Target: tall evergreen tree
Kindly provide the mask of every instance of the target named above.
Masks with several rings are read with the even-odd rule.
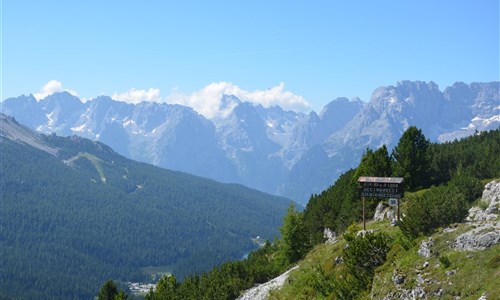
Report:
[[[355,177],[356,177],[356,181],[359,176],[367,176],[388,177],[392,175],[391,161],[388,152],[387,147],[384,145],[375,151],[368,148],[365,151],[362,157],[360,164],[357,169]]]
[[[176,299],[176,291],[179,285],[179,284],[176,279],[173,275],[169,275],[171,276],[166,276],[160,279],[160,280],[157,285],[154,299]]]
[[[303,213],[298,212],[295,208],[293,202],[289,207],[286,216],[285,215],[283,225],[280,229],[282,238],[280,248],[280,254],[282,258],[282,263],[286,265],[294,263],[302,258],[310,248],[310,242],[304,222]]]
[[[400,139],[398,144],[394,149],[392,153],[393,165],[393,172],[395,176],[403,177],[405,182],[405,189],[409,191],[414,191],[419,188],[428,186],[430,178],[430,159],[428,151],[430,142],[423,134],[421,130],[414,126],[411,126],[405,131]]]
[[[104,283],[104,284],[100,290],[97,299],[100,300],[114,300],[118,293],[117,287],[113,280],[109,280]]]

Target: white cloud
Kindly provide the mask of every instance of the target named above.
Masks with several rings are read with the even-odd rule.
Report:
[[[278,85],[265,90],[246,91],[230,82],[215,82],[209,84],[203,88],[188,95],[180,92],[176,89],[172,89],[171,94],[166,98],[160,97],[160,90],[156,88],[150,88],[146,90],[133,88],[124,92],[116,92],[111,96],[115,100],[136,104],[142,101],[174,103],[191,107],[199,113],[208,118],[223,117],[230,113],[237,104],[237,101],[231,101],[223,103],[223,95],[231,95],[236,97],[243,102],[249,102],[255,104],[260,104],[267,108],[276,105],[280,105],[283,109],[306,112],[313,108],[302,96],[296,95],[289,91],[286,92],[284,82]],[[64,88],[61,82],[56,80],[52,80],[43,86],[40,92],[34,94],[34,97],[39,100],[57,92],[67,91],[73,95],[78,96],[75,91]],[[84,102],[88,98],[83,98]]]
[[[142,101],[161,102],[160,90],[155,88],[150,88],[147,90],[140,90],[133,88],[128,91],[120,93],[115,92],[111,98],[115,100],[136,104]]]
[[[281,106],[284,110],[308,111],[313,107],[301,96],[296,95],[291,92],[285,90],[285,86],[282,81],[279,85],[266,90],[258,90],[251,92],[243,91],[238,97],[247,101],[257,104],[261,104],[266,107],[277,105]]]
[[[227,82],[219,82],[209,84],[202,89],[189,95],[182,94],[174,90],[171,95],[167,98],[167,102],[179,104],[192,107],[194,110],[208,118],[224,116],[232,110],[238,103],[222,103],[222,95],[231,95],[235,96],[244,102],[250,102],[254,104],[260,104],[267,108],[276,105],[280,105],[284,110],[306,111],[310,111],[312,107],[302,96],[295,95],[291,92],[285,90],[284,82],[270,89],[264,90],[246,91],[231,83]]]
[[[38,101],[45,98],[50,95],[54,94],[54,93],[66,91],[75,96],[78,96],[78,93],[76,91],[63,88],[63,86],[61,82],[57,80],[51,80],[45,84],[39,92],[33,94],[33,95],[37,100]]]

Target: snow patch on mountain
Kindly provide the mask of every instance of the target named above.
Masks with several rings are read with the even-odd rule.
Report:
[[[38,134],[34,134],[31,130],[18,123],[15,119],[0,112],[0,143],[2,138],[7,138],[17,142],[26,144],[46,152],[57,157],[58,149],[48,146],[42,139]]]
[[[82,125],[76,127],[72,127],[71,130],[74,132],[83,132],[86,126],[86,124],[82,124]]]

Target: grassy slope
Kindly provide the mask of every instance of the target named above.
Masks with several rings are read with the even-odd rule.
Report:
[[[488,296],[500,295],[500,244],[483,251],[468,251],[462,252],[453,250],[448,246],[457,236],[471,228],[468,224],[457,224],[454,231],[450,232],[440,230],[431,236],[435,243],[430,258],[420,257],[417,253],[421,241],[427,239],[427,237],[417,240],[414,247],[407,251],[395,244],[389,253],[387,262],[378,268],[372,287],[371,298],[376,299],[382,299],[391,292],[396,294],[398,287],[391,280],[394,270],[407,276],[405,282],[398,289],[412,289],[419,285],[419,279],[425,281],[420,285],[424,290],[430,299],[454,299],[459,296],[463,299],[478,299],[485,291]],[[440,258],[448,258],[449,266],[444,265]],[[428,266],[424,267],[425,262],[429,262]],[[453,275],[446,275],[447,271]]]
[[[435,243],[430,258],[421,257],[417,254],[421,241],[429,237],[423,237],[413,242],[413,246],[406,251],[402,245],[401,232],[398,227],[391,227],[388,222],[367,223],[367,228],[382,231],[394,238],[385,263],[377,268],[370,294],[362,295],[359,299],[382,299],[388,295],[394,295],[404,289],[411,290],[419,285],[418,274],[424,281],[420,285],[427,294],[428,299],[454,299],[459,296],[463,299],[477,299],[485,292],[489,299],[493,299],[494,295],[500,295],[500,244],[483,251],[472,251],[460,252],[452,250],[449,245],[457,236],[471,228],[469,224],[454,224],[454,231],[450,232],[440,229],[432,235]],[[343,237],[339,237],[339,242],[333,245],[321,244],[314,248],[299,265],[299,269],[293,272],[282,289],[271,292],[269,299],[336,299],[326,288],[333,277],[338,279],[345,275],[344,265],[335,263],[335,258],[341,254],[346,243]],[[406,276],[404,283],[397,287],[393,282],[392,278],[394,270]],[[447,257],[450,264],[445,268],[439,257]],[[447,276],[445,272],[455,270],[455,274]],[[423,267],[425,262],[429,263],[427,267]],[[441,288],[441,295],[437,296]],[[398,297],[389,297],[390,300]]]

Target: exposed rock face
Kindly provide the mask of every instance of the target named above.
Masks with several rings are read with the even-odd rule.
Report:
[[[500,182],[494,181],[491,182],[485,185],[485,189],[482,196],[482,201],[489,205],[488,207],[485,211],[488,213],[494,213],[498,214],[498,211],[500,207]]]
[[[430,238],[426,241],[422,241],[418,251],[418,255],[422,257],[430,257],[432,250],[431,252],[431,248],[434,244],[434,242],[432,238]]]
[[[495,220],[498,216],[500,204],[500,182],[493,181],[486,184],[483,192],[482,199],[483,205],[488,207],[484,210],[479,207],[473,207],[469,210],[469,214],[466,220],[470,222],[475,221],[484,221]]]
[[[325,243],[328,244],[334,244],[339,241],[338,240],[335,232],[328,228],[324,228],[324,233]]]
[[[500,182],[493,181],[485,185],[482,197],[482,202],[488,207],[484,210],[479,207],[474,207],[469,210],[469,214],[467,218],[467,222],[473,222],[477,227],[474,228],[458,236],[451,246],[453,248],[460,251],[483,250],[492,246],[500,243],[500,222],[496,222],[498,215],[498,208],[500,205]]]
[[[403,284],[406,278],[406,275],[398,272],[395,269],[393,273],[391,280],[392,278],[393,283],[397,285]]]
[[[500,224],[497,222],[487,222],[477,227],[458,236],[454,242],[451,246],[454,249],[460,251],[483,250],[500,243]]]
[[[389,208],[387,208],[389,207],[382,202],[384,201],[382,201],[377,204],[377,205],[373,219],[375,221],[380,221],[384,220],[386,214]]]
[[[242,296],[237,299],[240,300],[260,300],[267,299],[269,292],[273,289],[278,289],[282,287],[289,275],[292,271],[298,268],[298,266],[294,267],[278,277],[266,283],[257,286],[246,291]]]
[[[382,221],[386,219],[390,221],[394,221],[396,217],[396,213],[393,208],[394,207],[389,206],[383,201],[382,201],[378,203],[376,208],[375,211],[373,219],[375,221]]]
[[[20,143],[26,144],[55,156],[57,155],[58,151],[57,149],[50,146],[45,143],[40,135],[33,132],[27,128],[18,123],[15,119],[4,114],[0,112],[0,138],[5,137]]]
[[[466,219],[466,221],[470,222],[479,221],[486,221],[495,220],[497,217],[497,215],[492,213],[487,212],[487,210],[484,210],[479,207],[473,207],[469,209],[469,213]]]
[[[423,288],[419,287],[415,287],[414,289],[403,289],[400,291],[396,293],[391,293],[382,299],[385,300],[402,299],[406,300],[423,299],[428,299],[426,293]]]

